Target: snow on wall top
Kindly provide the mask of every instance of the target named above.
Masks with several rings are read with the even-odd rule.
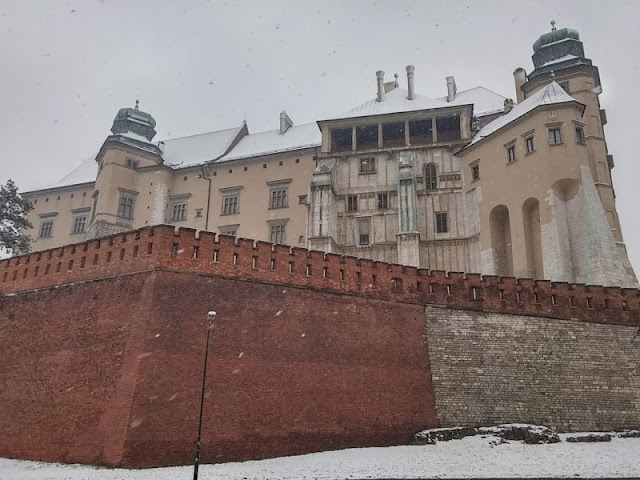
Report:
[[[544,88],[539,90],[519,104],[515,105],[511,111],[491,122],[477,132],[472,141],[466,148],[491,135],[539,106],[544,105],[554,104],[577,101],[565,92],[556,81],[554,81]]]
[[[307,148],[319,147],[321,143],[321,133],[316,123],[290,127],[284,134],[280,134],[279,130],[275,130],[257,133],[244,136],[236,146],[225,156],[219,159],[216,163],[253,157]]]
[[[167,140],[164,141],[164,150],[163,157],[165,165],[172,167],[177,168],[200,164],[209,161],[215,160],[225,154],[242,129],[245,127],[244,121],[239,127],[223,130]]]
[[[457,92],[454,99],[449,103],[446,96],[437,99],[450,106],[457,105],[473,104],[474,107],[473,114],[478,117],[501,112],[504,110],[504,102],[506,98],[482,86],[478,86],[467,90]]]

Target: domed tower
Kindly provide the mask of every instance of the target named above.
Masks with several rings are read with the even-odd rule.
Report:
[[[139,109],[139,103],[136,99],[135,107],[121,108],[115,116],[111,129],[112,135],[107,137],[96,157],[99,166],[95,187],[91,225],[86,238],[93,238],[144,226],[142,215],[136,215],[136,211],[149,207],[150,198],[142,198],[142,177],[151,175],[155,177],[149,183],[162,186],[167,184],[165,169],[153,169],[163,163],[161,147],[151,142],[155,135],[156,121],[150,114]],[[141,176],[141,168],[145,173]]]
[[[592,60],[585,57],[584,47],[577,30],[566,28],[556,28],[555,21],[551,21],[551,31],[543,34],[533,43],[533,54],[532,58],[534,69],[528,75],[523,68],[518,68],[514,73],[516,92],[519,104],[554,81],[567,93],[585,107],[582,115],[577,114],[573,121],[561,126],[564,135],[560,142],[566,145],[570,143],[579,145],[576,161],[585,167],[580,174],[581,194],[593,190],[595,201],[599,201],[603,210],[604,226],[593,227],[591,238],[584,241],[596,244],[595,237],[610,237],[613,245],[617,252],[614,256],[624,267],[625,275],[629,280],[622,284],[637,285],[635,275],[628,260],[615,203],[615,198],[610,169],[614,167],[613,156],[608,153],[604,129],[606,122],[606,114],[600,105],[599,96],[602,90],[598,68],[594,66]],[[595,211],[593,203],[586,202],[584,211]],[[596,267],[585,264],[579,266],[583,271],[589,271]],[[597,251],[584,257],[599,257]],[[559,184],[567,179],[554,178],[555,182]],[[579,281],[590,281],[588,275]],[[551,117],[547,121],[550,126],[553,121]],[[584,247],[584,251],[595,249]],[[608,251],[610,247],[601,247]],[[607,267],[599,266],[606,271]],[[575,243],[581,241],[574,238]]]

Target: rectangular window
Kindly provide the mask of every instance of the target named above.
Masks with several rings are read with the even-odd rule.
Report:
[[[383,145],[385,148],[394,147],[400,147],[405,146],[405,126],[404,122],[399,122],[401,123],[384,124],[382,128],[383,128]]]
[[[549,133],[549,144],[552,145],[557,145],[562,144],[561,128],[552,128],[548,131]]]
[[[220,234],[224,235],[235,236],[236,236],[237,232],[237,226],[233,225],[235,226],[228,226],[220,227]]]
[[[532,135],[531,137],[527,137],[525,140],[526,153],[529,154],[534,152],[535,150],[534,138]]]
[[[72,233],[74,234],[78,234],[85,233],[86,229],[87,217],[87,215],[76,215],[78,216],[74,216],[73,220]]]
[[[231,195],[223,195],[222,208],[222,215],[228,215],[235,214],[239,213],[239,194],[233,194]]]
[[[385,210],[389,208],[388,201],[388,193],[386,192],[381,192],[379,193],[378,194],[378,209],[381,210]]]
[[[436,232],[439,233],[446,233],[448,232],[448,228],[447,213],[445,212],[439,212],[441,213],[436,213]]]
[[[278,244],[282,244],[286,242],[285,225],[271,225],[270,230],[270,239],[271,243]]]
[[[358,244],[361,246],[366,246],[370,245],[370,230],[371,222],[370,218],[358,218],[358,232],[359,240]]]
[[[171,221],[183,221],[187,219],[187,203],[177,203],[172,205],[172,210]]]
[[[133,197],[127,194],[122,194],[120,197],[119,207],[118,212],[118,216],[129,220],[133,219],[133,213],[134,201]]]
[[[299,204],[304,205],[308,204],[307,203],[307,196],[306,194],[304,195],[299,195]]]
[[[332,151],[348,151],[352,149],[352,128],[335,128],[331,130],[331,143]]]
[[[358,199],[357,195],[347,195],[347,212],[354,212],[358,211]]]
[[[451,117],[441,117],[436,119],[436,129],[438,142],[446,142],[459,140],[461,139],[460,122],[460,118],[456,115]]]
[[[274,209],[275,208],[284,208],[288,207],[288,188],[284,187],[285,188],[281,187],[277,188],[272,188],[270,192],[270,208]]]
[[[508,163],[512,163],[516,161],[516,153],[515,146],[511,146],[507,148]]]
[[[364,174],[376,173],[375,157],[360,158],[359,173]]]
[[[46,219],[41,221],[39,235],[40,238],[47,238],[52,236],[54,221],[53,219]]]
[[[429,144],[433,143],[432,122],[431,118],[426,120],[422,120],[410,121],[409,123],[410,141],[411,145],[420,145]]]
[[[576,126],[575,129],[576,135],[576,139],[577,143],[585,143],[585,139],[584,132],[583,128],[581,127]]]
[[[126,161],[126,166],[129,168],[133,169],[137,169],[139,165],[139,161],[138,160],[134,160],[130,158],[127,158]]]
[[[479,169],[479,164],[476,164],[471,166],[471,170],[472,180],[477,180],[480,178]]]
[[[378,125],[370,125],[366,126],[362,126],[356,127],[356,137],[357,149],[361,150],[364,149],[373,149],[378,148]]]

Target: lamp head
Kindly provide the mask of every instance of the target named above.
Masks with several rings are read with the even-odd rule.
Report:
[[[214,311],[209,311],[207,317],[209,321],[213,321],[214,320],[216,316],[216,312]]]

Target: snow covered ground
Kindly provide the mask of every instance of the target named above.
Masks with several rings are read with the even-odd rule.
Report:
[[[561,435],[562,443],[530,445],[515,441],[503,443],[496,437],[490,435],[469,437],[425,446],[403,446],[383,448],[352,449],[257,461],[201,466],[199,479],[354,479],[399,478],[524,477],[569,477],[580,478],[613,477],[640,478],[640,438],[615,438],[605,443],[569,443],[564,441],[568,435]],[[192,478],[192,467],[176,467],[140,470],[100,469],[76,465],[65,465],[4,459],[0,459],[0,480],[171,480]]]

